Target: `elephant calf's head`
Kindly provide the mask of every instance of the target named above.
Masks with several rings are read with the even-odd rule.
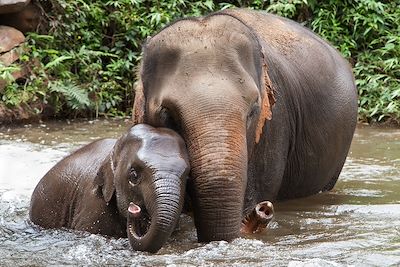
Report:
[[[106,202],[110,202],[115,194],[119,213],[127,219],[127,232],[132,249],[153,252],[157,252],[166,241],[175,227],[183,206],[186,181],[186,177],[189,171],[188,157],[184,143],[180,136],[171,130],[164,128],[156,128],[146,125],[136,125],[118,140],[110,156],[103,164],[96,180],[101,187],[103,196]]]

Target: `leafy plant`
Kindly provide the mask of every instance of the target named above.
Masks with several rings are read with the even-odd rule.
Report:
[[[51,0],[52,9],[46,13],[50,25],[42,33],[29,33],[25,53],[21,56],[20,63],[29,70],[31,76],[15,81],[10,75],[17,65],[6,67],[0,67],[0,79],[5,79],[12,82],[0,93],[1,100],[10,107],[23,104],[27,106],[52,106],[55,112],[54,116],[112,116],[127,115],[131,112],[135,79],[135,69],[141,57],[141,43],[149,36],[177,18],[202,15],[217,10],[234,7],[246,7],[265,10],[296,20],[314,31],[333,44],[350,62],[353,66],[359,93],[359,116],[361,120],[371,122],[376,121],[395,120],[400,121],[400,69],[399,65],[400,51],[400,12],[398,0],[394,1],[361,0],[349,1],[329,0],[325,1],[309,0],[274,0],[198,1],[176,0],[163,1],[145,0],[97,0],[91,1]]]
[[[65,97],[67,105],[74,110],[81,110],[89,107],[90,105],[90,101],[88,96],[88,92],[76,85],[72,83],[64,81],[57,81],[53,83],[50,83],[49,86],[50,92],[54,92],[59,93],[64,97]]]
[[[400,122],[400,100],[399,96],[400,84],[400,67],[399,63],[400,53],[400,11],[398,7],[398,1],[377,1],[373,0],[339,1],[330,0],[317,5],[313,11],[316,15],[311,22],[311,28],[329,41],[341,51],[354,65],[354,72],[359,94],[359,117],[362,121],[373,122],[379,122],[390,119]]]

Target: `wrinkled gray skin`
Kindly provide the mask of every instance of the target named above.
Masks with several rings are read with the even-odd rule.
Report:
[[[356,125],[357,107],[357,95],[351,68],[335,49],[313,33],[296,22],[266,13],[241,9],[233,9],[214,13],[205,17],[184,19],[171,24],[147,40],[143,48],[144,55],[139,72],[140,78],[136,91],[134,109],[134,121],[171,128],[179,132],[186,142],[190,158],[191,172],[188,188],[193,203],[194,217],[199,241],[230,240],[238,236],[242,219],[259,203],[265,200],[281,200],[308,196],[332,188],[336,182],[346,158]]]
[[[119,139],[102,139],[86,145],[57,163],[41,180],[33,192],[30,209],[30,218],[32,222],[46,228],[68,228],[117,237],[128,237],[133,249],[152,252],[158,251],[172,233],[181,212],[184,200],[186,181],[189,170],[188,158],[185,145],[181,137],[169,129],[152,127],[147,125],[136,125]],[[135,219],[130,218],[128,208],[134,206],[136,210]]]

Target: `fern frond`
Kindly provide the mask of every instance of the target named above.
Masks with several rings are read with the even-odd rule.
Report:
[[[50,91],[53,92],[59,93],[63,95],[67,101],[67,103],[72,109],[77,110],[85,109],[85,108],[89,107],[90,103],[88,92],[83,89],[75,84],[74,83],[70,83],[62,82],[58,81],[58,82],[51,83],[49,86]]]
[[[58,57],[52,61],[46,64],[44,67],[45,70],[53,67],[59,66],[61,62],[72,59],[74,57],[70,56],[62,56]]]

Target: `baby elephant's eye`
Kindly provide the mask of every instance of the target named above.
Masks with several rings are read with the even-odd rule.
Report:
[[[139,178],[137,173],[135,169],[134,168],[130,168],[129,173],[129,182],[131,185],[135,185],[139,182]]]

